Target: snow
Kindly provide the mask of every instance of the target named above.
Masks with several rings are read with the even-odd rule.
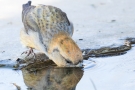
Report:
[[[96,62],[96,65],[93,66],[95,67],[91,67],[94,64],[93,63],[89,64],[86,69],[84,69],[84,75],[79,83],[78,82],[77,90],[83,90],[83,88],[87,88],[87,90],[94,90],[93,87],[91,80],[92,80],[96,87],[96,90],[134,90],[135,88],[135,77],[134,79],[135,71],[135,64],[134,66],[135,61],[135,57],[133,57],[135,52],[135,48],[134,48],[128,52],[129,53],[121,56],[102,58],[90,58]],[[90,67],[91,68],[88,68],[89,65]]]
[[[133,0],[78,0],[32,0],[33,5],[41,4],[52,5],[60,8],[67,13],[68,18],[73,22],[74,26],[74,33],[73,38],[78,45],[82,49],[88,48],[92,49],[97,48],[104,46],[116,45],[116,46],[124,44],[124,40],[120,40],[129,37],[135,37],[135,7],[134,9],[135,1]],[[95,63],[88,61],[84,62],[85,65],[84,70],[84,74],[82,78],[78,84],[76,90],[131,90],[135,90],[135,64],[134,66],[135,60],[135,47],[134,47],[126,54],[119,56],[108,57],[102,58],[89,58],[97,63]],[[5,60],[7,59],[16,60],[23,51],[28,50],[22,47],[19,38],[20,30],[23,26],[21,20],[21,16],[22,4],[26,3],[28,0],[0,0],[1,3],[0,8],[0,60]],[[6,68],[0,68],[0,89],[3,90],[14,90],[17,88],[10,83],[15,83],[20,86],[21,86],[22,90],[26,90],[26,87],[23,81],[22,75],[21,71],[16,71]],[[83,39],[81,41],[78,39]]]

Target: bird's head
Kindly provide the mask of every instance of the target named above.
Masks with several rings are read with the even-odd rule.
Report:
[[[82,53],[78,46],[77,45],[68,34],[64,33],[60,33],[56,35],[54,35],[54,37],[51,41],[49,47],[48,53],[51,54],[52,54],[54,55],[50,57],[53,59],[53,60],[58,66],[65,65],[65,62],[68,63],[74,64],[75,65],[79,63],[80,62],[82,62],[83,58]],[[56,54],[53,54],[54,53]]]

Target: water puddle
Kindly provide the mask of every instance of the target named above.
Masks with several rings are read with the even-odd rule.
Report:
[[[82,78],[83,72],[83,71],[81,67],[64,67],[50,66],[42,68],[40,68],[46,64],[44,63],[43,63],[39,65],[36,64],[30,65],[22,69],[22,71],[24,82],[28,88],[28,90],[75,90],[75,88],[77,84],[80,80]]]
[[[84,60],[83,63],[84,67],[59,67],[51,60],[44,60],[45,56],[46,55],[38,54],[36,57],[37,61],[36,59],[33,63],[33,58],[30,57],[26,62],[27,65],[22,68],[20,72],[20,69],[19,71],[15,69],[14,70],[14,66],[16,66],[17,61],[8,60],[4,60],[0,62],[1,65],[5,65],[0,68],[0,73],[2,73],[0,77],[2,83],[4,83],[4,85],[0,85],[1,88],[1,86],[3,87],[2,90],[8,90],[9,86],[10,88],[13,87],[9,90],[14,90],[18,88],[21,88],[21,90],[79,90],[76,88],[80,87],[83,88],[82,85],[86,84],[86,82],[88,79],[89,83],[90,85],[91,81],[87,78],[85,81],[85,77],[86,77],[84,74],[85,71],[87,71],[92,68],[96,65],[96,62],[90,60]],[[79,82],[81,85],[78,86]],[[6,80],[4,79],[5,77],[6,79]],[[10,74],[10,78],[9,76]],[[91,87],[93,87],[92,85]],[[12,84],[13,83],[15,84]]]

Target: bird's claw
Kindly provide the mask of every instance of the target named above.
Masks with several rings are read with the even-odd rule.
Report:
[[[21,56],[23,54],[27,54],[25,58],[31,55],[29,54],[32,54],[35,61],[36,58],[36,55],[31,47],[30,49],[22,53]]]

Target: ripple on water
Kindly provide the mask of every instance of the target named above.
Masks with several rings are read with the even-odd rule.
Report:
[[[96,70],[104,70],[104,68],[106,65],[106,63],[101,60],[102,61],[93,61],[95,62],[90,61],[88,62],[92,62],[87,64],[86,64],[84,68],[84,71],[87,71],[96,72]]]

